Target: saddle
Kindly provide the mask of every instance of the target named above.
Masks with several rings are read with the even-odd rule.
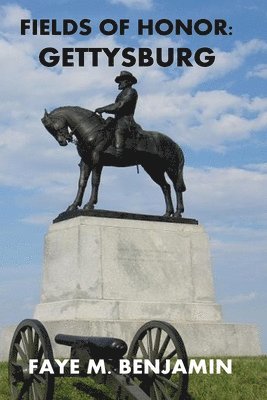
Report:
[[[148,137],[145,133],[141,126],[133,120],[129,127],[128,135],[125,139],[125,149],[128,150],[147,151],[151,152],[151,151],[156,153],[157,151],[156,145],[152,137]],[[105,121],[104,128],[110,135],[113,139],[112,143],[112,147],[114,147],[115,140],[116,118],[108,117]]]

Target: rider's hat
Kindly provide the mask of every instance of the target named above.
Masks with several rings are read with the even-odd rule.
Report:
[[[120,83],[122,81],[127,80],[131,82],[132,84],[136,84],[137,82],[137,80],[130,72],[126,71],[121,71],[119,76],[116,77],[115,80],[116,83]]]

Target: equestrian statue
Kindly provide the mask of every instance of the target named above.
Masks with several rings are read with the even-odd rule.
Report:
[[[92,187],[90,199],[84,206],[85,211],[93,209],[98,200],[98,192],[103,166],[109,166],[124,167],[141,165],[150,176],[161,188],[164,195],[166,206],[165,217],[179,218],[184,211],[183,200],[183,193],[186,189],[183,178],[184,155],[180,147],[170,138],[162,133],[150,131],[145,131],[134,121],[134,114],[138,97],[137,91],[132,86],[137,83],[137,79],[128,71],[123,71],[115,79],[120,93],[113,104],[98,108],[94,112],[80,107],[72,106],[58,107],[48,114],[46,110],[41,122],[62,147],[73,141],[81,158],[80,167],[80,176],[76,198],[66,211],[72,211],[78,209],[82,204],[84,193],[90,175],[92,172]],[[172,182],[176,195],[176,208],[174,211],[171,195],[171,188],[165,178],[165,172]],[[113,114],[115,118],[109,117],[105,120],[101,113]]]

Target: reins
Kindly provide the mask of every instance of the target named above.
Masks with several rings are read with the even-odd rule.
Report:
[[[82,123],[81,122],[75,126],[74,129],[72,129],[70,133],[72,134],[70,135],[74,135],[74,133]],[[75,144],[77,147],[78,140],[76,139],[75,141],[72,137],[71,141],[70,139],[69,142]],[[87,118],[89,119],[93,117],[98,117],[99,119],[99,116],[95,113],[93,111],[92,115],[91,115],[88,117]]]
[[[70,131],[71,137],[70,139],[66,138],[69,141],[67,142],[74,144],[77,148],[78,142],[78,138],[74,139],[73,136],[75,133],[75,132],[82,123],[81,121],[79,124],[78,124]],[[89,117],[86,117],[89,119],[93,117],[97,117],[99,120],[100,116],[98,114],[93,112]],[[137,164],[136,163],[137,174],[141,173],[140,172],[139,169],[139,165]],[[101,128],[101,129],[103,133],[103,128]],[[58,130],[59,132],[61,131],[59,130]],[[94,128],[93,131],[95,128],[94,126]]]

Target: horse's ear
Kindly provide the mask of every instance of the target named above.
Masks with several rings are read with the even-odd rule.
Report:
[[[49,115],[46,109],[45,110],[43,118],[41,118],[42,123],[45,124],[47,121]]]

